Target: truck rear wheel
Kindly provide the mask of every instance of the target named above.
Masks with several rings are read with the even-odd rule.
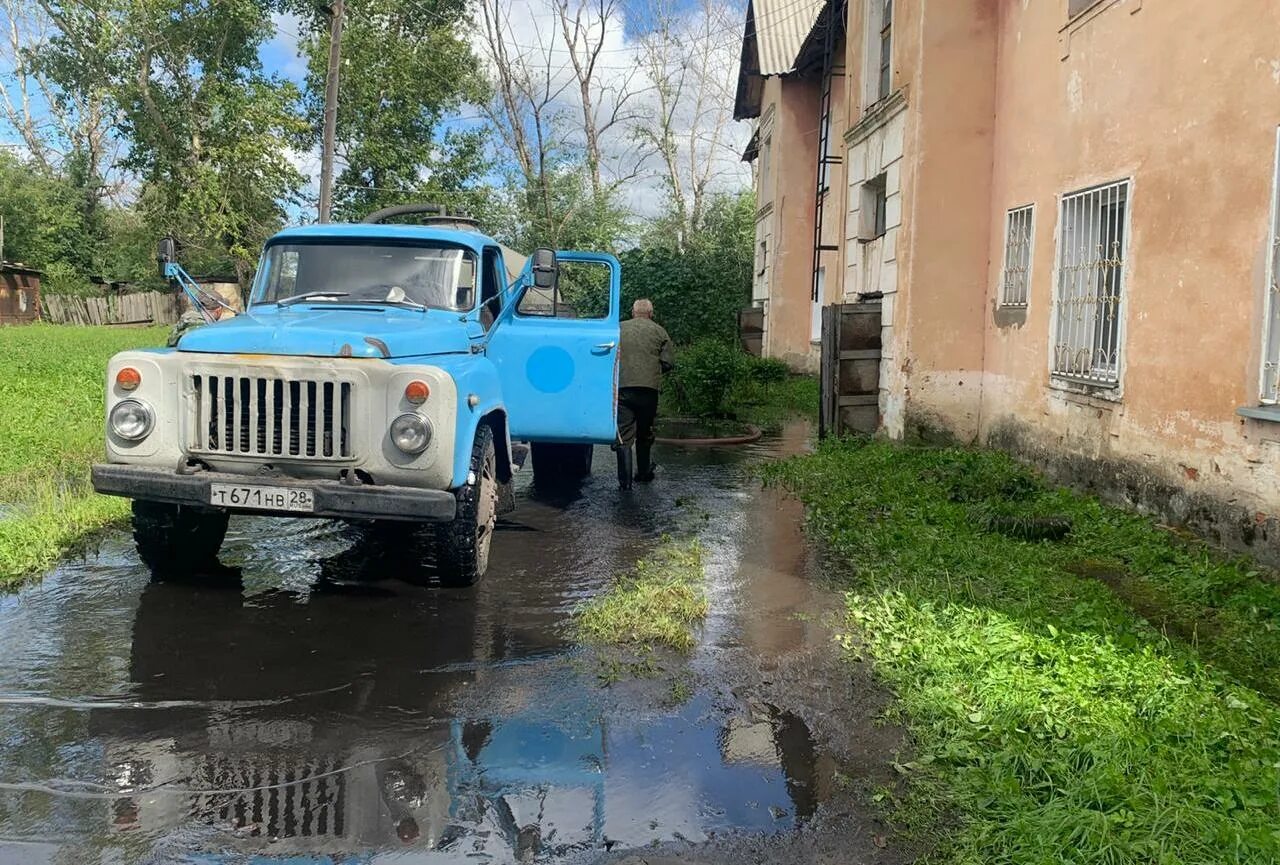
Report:
[[[535,483],[555,485],[581,480],[591,474],[595,446],[587,444],[532,443],[531,452]]]
[[[476,431],[472,452],[468,482],[457,491],[457,513],[453,520],[437,527],[437,560],[440,582],[447,587],[467,587],[477,582],[487,569],[492,538],[496,525],[498,501],[497,461],[492,429],[482,424]]]
[[[226,534],[230,515],[224,511],[202,509],[143,500],[133,500],[132,505],[134,539],[140,558],[152,571],[162,575],[184,575],[216,563],[218,553]]]

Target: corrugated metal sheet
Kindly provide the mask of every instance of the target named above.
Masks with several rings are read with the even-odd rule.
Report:
[[[792,71],[798,54],[806,38],[813,28],[821,11],[829,0],[752,0],[754,15],[760,75],[765,76],[785,74]]]

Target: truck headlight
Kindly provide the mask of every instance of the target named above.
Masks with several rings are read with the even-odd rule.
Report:
[[[117,437],[129,441],[140,441],[150,434],[154,426],[154,414],[148,406],[138,400],[128,399],[115,404],[109,415],[110,428]]]
[[[407,413],[399,416],[392,421],[390,428],[391,438],[396,447],[404,453],[414,455],[422,453],[429,446],[432,435],[431,425],[425,418],[415,413]]]

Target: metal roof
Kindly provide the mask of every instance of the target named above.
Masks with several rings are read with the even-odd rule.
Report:
[[[828,0],[752,0],[760,75],[765,76],[785,74],[793,70],[797,56],[806,38],[813,28],[818,17]]]

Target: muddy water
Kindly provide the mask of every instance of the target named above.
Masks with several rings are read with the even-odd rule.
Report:
[[[617,860],[650,861],[897,861],[864,794],[883,782],[897,734],[871,722],[881,703],[867,682],[834,659],[829,624],[836,596],[817,579],[796,506],[750,479],[753,461],[804,447],[808,430],[799,426],[745,449],[664,449],[660,482],[623,495],[615,488],[609,451],[597,452],[597,474],[576,490],[545,495],[521,479],[518,511],[500,527],[489,574],[479,587],[463,591],[415,586],[402,579],[423,567],[410,545],[373,541],[351,527],[316,521],[233,520],[220,579],[204,586],[152,582],[123,533],[106,539],[97,555],[62,567],[0,604],[0,862],[500,862]],[[575,646],[566,626],[571,610],[652,548],[664,532],[698,532],[708,549],[711,614],[692,657],[602,654]]]

